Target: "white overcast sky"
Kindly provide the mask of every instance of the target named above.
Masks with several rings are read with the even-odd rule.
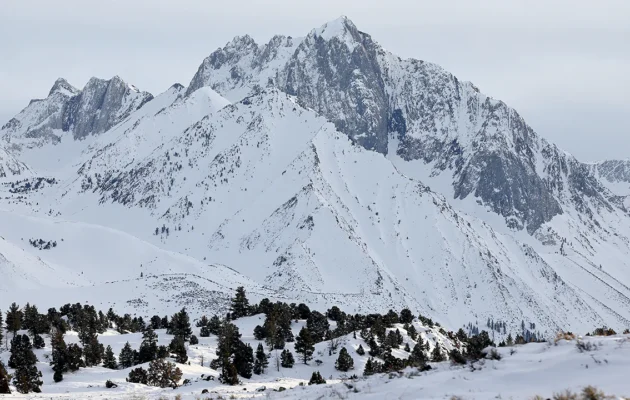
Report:
[[[630,0],[438,0],[171,0],[99,0],[0,0],[0,125],[27,105],[30,99],[45,97],[57,77],[64,77],[77,87],[82,87],[91,76],[107,78],[117,75],[142,89],[158,94],[175,82],[187,85],[204,57],[237,35],[249,34],[261,43],[278,33],[300,37],[329,20],[345,15],[387,49],[403,57],[412,57],[439,64],[463,80],[472,81],[484,92],[516,108],[535,130],[584,161],[612,158],[630,158],[630,131],[626,117],[630,114]]]

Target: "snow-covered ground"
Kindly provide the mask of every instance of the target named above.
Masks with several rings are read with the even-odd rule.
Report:
[[[530,399],[537,395],[547,398],[566,389],[578,392],[588,385],[596,386],[608,394],[625,395],[630,394],[630,386],[627,381],[627,372],[630,368],[630,335],[618,335],[606,337],[585,337],[578,340],[592,344],[591,351],[579,351],[576,340],[562,340],[500,348],[501,360],[484,359],[466,366],[452,365],[449,361],[431,364],[433,370],[422,372],[409,368],[400,373],[380,374],[367,378],[362,377],[363,368],[369,356],[360,356],[355,352],[360,343],[365,349],[368,345],[358,336],[355,340],[351,334],[341,338],[340,348],[345,346],[354,360],[354,369],[346,373],[339,372],[334,367],[337,354],[328,355],[328,341],[317,344],[313,359],[308,365],[302,364],[291,343],[286,346],[296,357],[294,368],[276,368],[276,352],[270,352],[269,366],[263,375],[253,375],[251,379],[242,379],[242,384],[231,386],[222,385],[216,380],[218,372],[208,367],[210,361],[215,358],[216,337],[200,338],[197,345],[187,345],[190,365],[178,364],[183,373],[182,381],[188,378],[192,383],[173,390],[128,383],[124,380],[131,369],[111,370],[100,367],[80,369],[77,373],[66,373],[62,382],[54,384],[48,360],[51,351],[47,337],[45,349],[35,351],[39,360],[38,367],[43,373],[42,393],[26,395],[12,394],[1,398],[64,399],[102,398],[107,399],[172,399],[180,395],[182,399],[253,398],[294,399],[356,398],[361,399],[440,399],[457,397],[463,399]],[[121,335],[111,329],[98,337],[104,346],[111,345],[116,356],[127,341],[137,350],[142,339],[140,333]],[[242,335],[242,340],[256,349],[259,342],[252,337],[253,328],[264,323],[264,314],[235,320]],[[444,350],[452,349],[452,343],[436,329],[425,328],[417,321],[413,323],[424,340],[429,342],[431,349],[438,343]],[[323,385],[307,386],[308,381],[313,371],[319,371],[328,383]],[[173,337],[158,329],[159,345],[167,345]],[[67,344],[79,342],[75,332],[67,332],[66,339]],[[402,348],[393,350],[393,356],[406,359],[407,354]],[[292,324],[293,332],[297,333],[306,321],[297,321]],[[403,334],[404,340],[413,347],[414,342],[407,336],[401,325],[397,325]],[[106,389],[104,385],[107,379],[117,384],[118,388]],[[0,358],[6,362],[10,353],[3,351]],[[205,381],[209,375],[215,380]],[[282,386],[286,391],[276,392]],[[193,328],[194,333],[198,335],[198,328]],[[201,395],[205,388],[209,393]]]

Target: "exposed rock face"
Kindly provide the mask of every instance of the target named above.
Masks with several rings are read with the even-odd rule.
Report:
[[[430,165],[434,175],[446,174],[452,178],[452,196],[460,200],[472,195],[506,219],[507,224],[516,229],[525,229],[531,233],[563,211],[563,203],[573,203],[592,212],[589,207],[610,207],[608,194],[587,168],[581,168],[577,160],[541,139],[517,112],[502,102],[483,95],[472,83],[459,81],[456,77],[434,64],[412,59],[404,60],[384,50],[366,34],[359,31],[349,19],[342,17],[308,33],[305,38],[293,39],[277,36],[264,46],[258,46],[250,36],[239,37],[204,60],[188,89],[188,94],[206,84],[233,101],[265,85],[273,85],[288,93],[296,96],[301,103],[323,115],[357,144],[391,157],[396,155],[407,161],[421,160]],[[584,203],[583,196],[594,199],[595,203]]]
[[[138,109],[154,97],[147,93],[142,93],[116,76],[110,80],[103,80],[95,78],[90,79],[82,91],[77,95],[71,98],[64,111],[62,125],[62,131],[72,131],[75,139],[81,139],[91,134],[97,134],[105,131],[128,116],[132,112]]]
[[[109,80],[93,78],[88,81],[83,90],[79,90],[70,85],[67,81],[61,78],[56,81],[51,89],[47,98],[39,100],[34,100],[14,118],[4,125],[0,132],[0,136],[14,148],[19,150],[22,146],[33,147],[41,146],[47,143],[59,143],[64,132],[71,132],[74,139],[83,139],[89,135],[102,133],[126,118],[134,111],[138,109],[153,98],[151,94],[140,91],[117,76]]]
[[[345,133],[355,142],[365,148],[387,154],[388,101],[378,57],[379,46],[368,35],[358,31],[354,24],[346,18],[341,18],[312,31],[301,43],[286,65],[279,73],[278,86],[289,94],[295,95],[307,106],[324,115],[336,125],[337,129]]]
[[[623,182],[630,183],[630,160],[607,160],[595,164],[591,164],[590,166],[594,173],[610,182]]]
[[[28,167],[23,163],[17,159],[10,153],[2,147],[0,147],[0,179],[5,178],[11,178],[18,177],[26,175],[30,175],[30,171]]]

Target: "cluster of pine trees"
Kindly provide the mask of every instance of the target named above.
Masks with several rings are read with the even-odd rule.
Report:
[[[420,315],[416,317],[408,308],[398,312],[391,310],[385,314],[347,314],[334,306],[322,313],[302,304],[275,302],[265,299],[251,306],[243,287],[238,287],[231,303],[230,311],[222,318],[216,315],[210,318],[203,316],[196,323],[201,337],[217,336],[216,358],[210,362],[210,367],[220,371],[220,382],[231,385],[238,384],[241,377],[248,379],[254,374],[263,374],[268,370],[271,353],[275,352],[276,369],[293,367],[296,361],[306,364],[312,361],[316,343],[326,342],[329,355],[338,354],[335,366],[338,371],[347,372],[354,369],[354,361],[348,348],[340,346],[342,336],[352,334],[356,340],[357,333],[364,342],[356,350],[357,355],[364,356],[366,352],[370,355],[363,372],[366,376],[381,372],[396,371],[409,366],[426,369],[429,361],[440,362],[449,358],[454,362],[463,363],[483,357],[483,349],[494,344],[486,330],[469,338],[462,328],[456,333],[446,332],[430,319]],[[178,363],[188,363],[187,344],[196,345],[199,339],[192,332],[190,318],[185,308],[170,317],[152,316],[147,324],[141,317],[119,316],[111,309],[104,313],[89,305],[67,304],[58,309],[52,308],[45,314],[40,313],[36,306],[28,304],[22,309],[14,303],[6,314],[5,327],[12,336],[9,367],[15,370],[14,376],[9,375],[5,366],[0,363],[0,393],[8,393],[10,381],[20,393],[38,392],[42,383],[33,349],[45,347],[42,335],[50,335],[52,353],[50,360],[55,382],[63,380],[63,374],[98,365],[111,369],[130,368],[149,362],[148,371],[141,367],[131,369],[127,381],[161,387],[176,387],[181,377],[181,371],[166,358],[172,358]],[[121,333],[142,332],[142,341],[138,349],[133,349],[128,341],[116,357],[111,346],[104,347],[97,338],[108,329],[116,329]],[[413,323],[417,318],[427,327],[437,327],[456,344],[456,348],[447,354],[437,342],[432,349],[417,331]],[[243,342],[239,329],[232,321],[244,317],[261,313],[265,315],[264,324],[254,327],[254,338],[265,342],[258,344],[255,352],[249,344]],[[168,346],[158,344],[157,329],[165,329],[173,338]],[[69,330],[77,331],[79,343],[65,344],[64,335]],[[305,320],[305,324],[295,337],[291,329],[292,321]],[[391,350],[402,348],[409,356],[401,359],[394,356]],[[311,384],[326,382],[317,371],[311,378]],[[296,356],[285,347],[293,341]],[[328,320],[334,321],[336,326],[332,329]],[[17,333],[27,329],[27,335]],[[513,341],[509,335],[508,344]],[[412,340],[405,342],[405,336]]]

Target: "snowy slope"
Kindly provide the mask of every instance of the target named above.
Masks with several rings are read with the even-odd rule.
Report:
[[[364,378],[349,378],[354,374],[361,376],[369,355],[361,356],[355,352],[359,345],[368,348],[358,334],[355,340],[351,334],[340,338],[340,347],[345,347],[354,361],[354,368],[346,373],[337,371],[334,366],[338,354],[329,355],[327,342],[316,344],[313,360],[304,366],[297,357],[293,368],[276,368],[276,351],[268,351],[269,366],[263,375],[255,375],[236,386],[221,385],[217,380],[219,372],[208,367],[209,362],[216,357],[217,337],[199,338],[198,345],[188,345],[189,364],[177,364],[183,373],[182,381],[187,378],[192,383],[175,389],[162,389],[124,381],[131,369],[111,370],[100,367],[83,368],[74,373],[65,373],[63,382],[53,383],[53,372],[46,359],[52,352],[48,338],[45,349],[35,351],[39,361],[37,366],[43,373],[42,399],[83,399],[88,398],[127,399],[141,398],[150,399],[179,398],[187,400],[203,398],[202,390],[208,390],[206,396],[239,399],[265,398],[276,399],[321,399],[330,398],[353,399],[442,399],[455,397],[465,399],[494,399],[499,398],[530,399],[537,395],[549,398],[568,389],[578,393],[590,384],[610,395],[627,396],[628,386],[624,379],[629,366],[630,340],[626,334],[606,337],[586,337],[579,340],[592,346],[590,351],[580,352],[576,346],[576,340],[520,345],[498,349],[501,360],[484,359],[467,366],[452,365],[449,361],[431,364],[432,370],[422,372],[409,368],[400,373],[380,374]],[[109,330],[97,338],[105,346],[111,346],[117,356],[127,341],[136,350],[143,339],[141,333],[123,334]],[[458,344],[434,328],[428,328],[416,321],[413,325],[431,350],[438,345],[446,352]],[[253,328],[265,322],[263,314],[235,320],[244,341],[255,349],[260,342],[252,337]],[[307,386],[310,376],[316,370],[328,381],[322,385]],[[162,330],[157,330],[159,345],[168,345],[173,337]],[[65,336],[66,343],[79,343],[77,332],[69,331]],[[412,347],[416,343],[409,338],[401,324],[396,324],[406,342]],[[300,320],[292,323],[292,331],[297,334],[306,321]],[[407,358],[407,353],[402,348],[391,350],[396,357]],[[119,387],[112,389],[105,389],[105,380],[112,380]],[[41,398],[14,393],[6,398]],[[295,355],[294,343],[287,343],[285,347]],[[6,363],[10,353],[3,352],[0,357]],[[193,333],[199,335],[199,328],[193,328]],[[214,380],[205,381],[209,375]],[[276,392],[281,387],[286,389],[281,392]],[[314,360],[321,360],[320,366]]]
[[[537,253],[532,245],[514,236],[509,230],[499,233],[483,220],[460,213],[420,181],[403,174],[384,156],[354,145],[323,118],[297,104],[295,98],[272,88],[215,112],[161,144],[145,157],[130,156],[127,136],[97,153],[79,169],[79,177],[61,189],[64,194],[55,209],[73,219],[111,226],[168,249],[227,266],[276,292],[278,296],[325,305],[338,304],[349,310],[374,311],[407,305],[455,326],[492,317],[517,327],[522,320],[533,321],[551,331],[561,327],[586,329],[603,323],[624,326],[630,318],[627,309],[629,289],[615,282],[612,290],[607,278],[596,281],[575,274],[569,264],[560,269]],[[574,278],[569,286],[558,271]],[[593,296],[584,298],[582,290]]]

